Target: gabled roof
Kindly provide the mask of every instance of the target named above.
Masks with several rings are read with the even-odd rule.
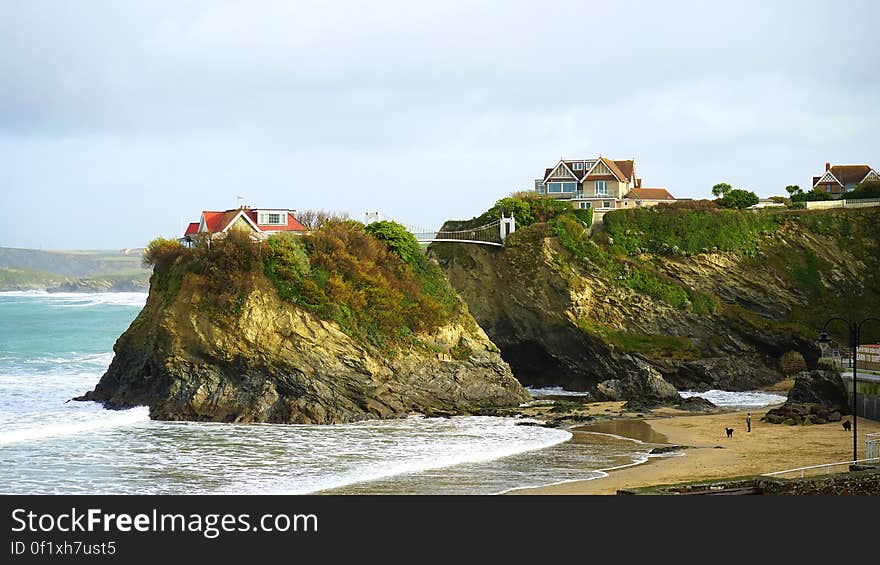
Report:
[[[833,174],[840,182],[845,184],[861,182],[872,170],[870,166],[866,165],[833,165],[830,170]]]
[[[862,182],[873,170],[868,164],[862,165],[833,165],[821,175],[813,177],[813,187],[820,183],[835,182],[840,185],[850,184]],[[833,178],[826,178],[830,175]]]
[[[600,162],[607,166],[616,180],[623,181],[633,180],[634,172],[634,160],[612,160],[602,156],[597,158],[581,159],[575,160],[565,159],[561,159],[557,164],[550,168],[546,168],[543,178],[543,182],[547,182],[551,178],[555,180],[563,180],[563,177],[556,175],[550,176],[562,166],[567,175],[570,175],[579,182],[589,175],[591,170]],[[573,163],[583,163],[592,164],[589,168],[585,166],[580,170],[574,169]],[[601,180],[599,176],[594,175],[590,178]],[[609,180],[607,175],[603,177]]]
[[[569,161],[561,160],[553,167],[545,170],[544,181],[551,177],[552,173],[561,168],[563,172],[570,176],[565,177],[557,175],[553,175],[553,178],[557,178],[561,179],[566,178],[572,178],[579,181],[583,175],[578,176],[568,164],[575,161]]]
[[[309,231],[295,217],[292,212],[287,211],[287,223],[282,225],[258,225],[258,209],[241,208],[221,212],[217,211],[202,211],[202,222],[190,224],[185,235],[189,235],[191,227],[195,224],[197,232],[203,222],[205,227],[205,231],[209,233],[216,233],[226,231],[240,216],[258,232],[293,231]]]
[[[626,196],[626,198],[631,198],[647,200],[676,200],[665,188],[638,188],[636,189],[631,189]]]
[[[200,222],[191,222],[193,223],[189,223],[185,231],[184,236],[187,236],[192,235],[197,233],[200,225]]]
[[[633,178],[634,170],[634,160],[616,160],[612,162],[614,162],[623,175],[625,179],[630,180]]]
[[[622,181],[627,179],[629,177],[626,177],[617,165],[616,162],[605,157],[600,156],[600,160],[607,166],[618,179]]]

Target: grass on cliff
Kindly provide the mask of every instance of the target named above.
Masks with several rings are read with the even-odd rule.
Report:
[[[628,253],[643,251],[658,253],[677,252],[691,254],[712,249],[723,251],[735,251],[744,255],[755,255],[761,233],[776,232],[780,223],[780,218],[774,214],[722,209],[682,209],[671,206],[655,206],[657,207],[616,210],[605,214],[603,221],[608,235],[612,238],[614,247],[620,247]]]
[[[453,320],[460,315],[460,304],[441,270],[425,257],[414,237],[401,226],[386,221],[366,226],[354,221],[328,222],[308,236],[279,234],[260,244],[254,244],[246,233],[230,232],[227,237],[187,249],[170,240],[156,240],[148,247],[144,262],[154,266],[160,289],[168,296],[176,294],[186,273],[197,277],[203,299],[197,306],[220,322],[239,314],[246,298],[262,274],[270,280],[281,298],[338,324],[343,331],[354,338],[377,345],[410,340],[413,334],[432,330]]]
[[[714,297],[688,289],[676,281],[654,270],[650,266],[633,262],[623,257],[613,255],[605,251],[591,239],[587,230],[576,222],[571,221],[567,216],[561,216],[554,219],[551,223],[552,232],[558,239],[563,248],[588,265],[596,267],[610,280],[615,284],[627,287],[662,301],[676,308],[687,309],[699,313],[714,313],[718,308],[718,302]]]
[[[588,318],[579,318],[578,327],[583,331],[591,336],[600,338],[604,342],[610,344],[623,351],[634,353],[638,353],[650,358],[664,358],[676,360],[689,360],[699,358],[700,350],[687,337],[653,334],[647,334],[617,331]]]

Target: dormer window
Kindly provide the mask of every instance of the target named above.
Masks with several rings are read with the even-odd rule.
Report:
[[[580,162],[575,162],[573,165],[573,169],[579,171],[583,170],[584,166],[584,163]]]
[[[258,214],[258,224],[263,225],[286,225],[287,223],[286,213],[282,211],[260,211]]]

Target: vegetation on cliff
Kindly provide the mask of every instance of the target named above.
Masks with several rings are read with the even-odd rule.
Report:
[[[750,390],[782,379],[781,357],[792,350],[802,356],[808,368],[816,367],[818,352],[814,342],[823,323],[832,316],[864,317],[880,311],[880,244],[876,230],[880,209],[807,211],[789,210],[729,210],[711,201],[691,201],[648,208],[617,210],[605,213],[603,223],[592,228],[579,221],[565,202],[553,204],[535,195],[525,198],[513,195],[472,221],[487,220],[502,209],[534,220],[530,223],[520,222],[503,249],[435,244],[431,248],[473,314],[525,384],[562,385],[584,390],[620,375],[642,373],[644,360],[679,387]],[[846,343],[845,326],[828,328],[839,343]],[[864,328],[864,341],[880,339],[880,328]]]
[[[461,312],[461,304],[438,267],[426,259],[414,237],[401,226],[392,222],[379,222],[366,226],[350,220],[327,222],[308,236],[281,234],[272,237],[262,244],[254,244],[246,233],[232,232],[225,238],[187,248],[172,240],[156,239],[148,246],[144,261],[155,268],[155,274],[165,292],[172,298],[184,276],[195,277],[206,290],[200,307],[219,320],[228,315],[236,316],[254,283],[254,277],[262,272],[272,281],[280,298],[312,312],[323,319],[335,322],[347,335],[376,344],[409,340],[413,334],[431,331],[455,319]]]

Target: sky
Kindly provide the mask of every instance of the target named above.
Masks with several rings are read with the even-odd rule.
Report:
[[[725,182],[765,195],[782,194],[789,183],[807,187],[827,162],[880,164],[880,2],[774,2],[400,1],[124,1],[0,0],[0,193],[6,213],[0,227],[0,246],[51,249],[114,249],[143,246],[156,236],[175,237],[204,210],[225,210],[244,203],[254,207],[334,210],[362,220],[367,209],[409,225],[436,229],[445,219],[470,219],[513,191],[534,187],[532,181],[561,158],[634,158],[643,186],[666,187],[677,197],[707,198],[714,183]]]

